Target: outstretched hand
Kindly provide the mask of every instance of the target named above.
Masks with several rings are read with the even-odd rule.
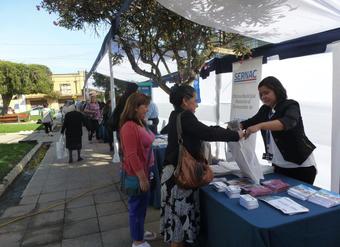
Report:
[[[244,136],[246,140],[251,134],[255,133],[260,130],[260,126],[258,125],[254,125],[249,127],[245,130],[245,134]]]
[[[245,137],[245,131],[241,130],[238,131],[239,137],[240,140]]]

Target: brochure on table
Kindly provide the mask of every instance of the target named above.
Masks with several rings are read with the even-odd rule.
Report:
[[[281,211],[285,214],[292,215],[296,214],[301,213],[309,212],[309,209],[297,203],[293,200],[287,197],[273,196],[267,196],[263,197],[260,197],[259,199],[269,204],[277,209]]]

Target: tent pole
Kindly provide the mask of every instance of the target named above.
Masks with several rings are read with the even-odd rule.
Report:
[[[84,79],[83,93],[83,100],[86,101],[86,93],[85,90],[86,92],[86,87],[87,81],[88,80]]]
[[[220,94],[222,79],[222,74],[216,74],[215,78],[215,82],[216,100],[216,125],[220,125]],[[218,159],[220,150],[219,144],[220,143],[216,142],[216,151],[215,155]]]
[[[110,91],[111,107],[112,111],[114,110],[116,106],[115,95],[114,72],[113,74],[112,52],[112,47],[113,41],[112,43],[112,38],[110,38],[108,50],[109,55],[109,59],[110,77]],[[118,151],[117,132],[115,131],[113,132],[114,148],[114,153],[112,161],[114,163],[120,162],[120,159]]]
[[[340,71],[335,68],[339,68],[340,64],[340,42],[332,45],[333,55],[333,78],[332,101],[332,124],[331,159],[331,190],[338,193],[340,192],[340,162],[339,164],[340,156],[340,133],[337,126],[340,126],[340,82],[339,84],[340,78]]]

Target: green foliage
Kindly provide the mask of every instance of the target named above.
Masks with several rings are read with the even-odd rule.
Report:
[[[238,56],[242,57],[250,53],[250,49],[245,45],[243,37],[233,34],[217,31],[211,28],[194,23],[174,13],[163,7],[155,0],[136,0],[131,5],[127,11],[121,17],[121,21],[118,33],[115,40],[127,56],[134,71],[139,74],[149,78],[157,82],[164,91],[169,92],[169,90],[165,84],[161,79],[162,75],[160,68],[161,65],[167,70],[166,74],[170,72],[168,63],[175,61],[177,65],[177,69],[179,73],[180,83],[191,83],[206,60],[210,59],[215,55],[214,48],[217,47],[229,48],[233,49]],[[120,10],[123,0],[117,0],[108,1],[104,0],[43,0],[38,8],[42,7],[50,12],[55,12],[60,15],[55,24],[69,29],[85,29],[93,27],[96,30],[104,25],[109,25],[114,23],[115,14]],[[138,66],[137,60],[141,60],[144,63],[150,65],[151,70],[145,70]],[[114,53],[114,58],[118,55]]]
[[[53,83],[51,78],[52,74],[52,73],[49,68],[43,65],[32,64],[28,65],[27,65],[29,69],[29,77],[30,83],[27,84],[30,85],[29,92],[27,93],[45,93],[47,94],[53,91]]]
[[[14,168],[17,163],[23,158],[25,154],[29,152],[35,145],[34,143],[15,143],[11,144],[0,144],[0,181],[10,172],[12,168]]]
[[[9,123],[7,124],[0,124],[0,133],[15,133],[21,131],[32,131],[43,129],[43,127],[41,124],[31,123],[16,123],[18,124],[13,123]]]
[[[59,91],[50,91],[46,93],[46,98],[48,98],[56,100],[60,98],[61,94]]]
[[[45,93],[51,92],[53,89],[53,83],[51,77],[52,74],[48,67],[42,65],[38,65],[34,64],[28,65],[17,63],[10,62],[6,61],[0,61],[0,93],[2,96],[4,108],[3,114],[7,113],[7,109],[13,95],[20,94]]]

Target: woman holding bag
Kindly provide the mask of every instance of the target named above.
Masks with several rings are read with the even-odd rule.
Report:
[[[171,247],[180,247],[194,244],[199,233],[199,206],[198,189],[183,189],[176,184],[174,173],[176,167],[178,163],[179,153],[177,122],[177,116],[180,115],[181,127],[181,135],[185,149],[198,161],[204,159],[201,151],[202,145],[202,141],[238,141],[243,135],[243,131],[237,132],[217,126],[209,127],[199,121],[194,114],[197,107],[195,89],[187,85],[180,86],[176,85],[171,89],[170,98],[170,103],[174,105],[174,110],[170,115],[168,125],[168,145],[166,151],[163,172],[161,180],[161,233],[164,237],[164,242],[171,243]]]
[[[128,99],[121,116],[120,125],[120,133],[123,156],[123,169],[127,177],[132,179],[135,178],[139,183],[139,189],[140,193],[134,195],[130,194],[128,199],[129,221],[130,231],[133,242],[132,247],[151,247],[144,239],[144,224],[149,196],[149,189],[150,185],[149,180],[149,175],[150,167],[153,163],[152,143],[155,137],[153,133],[146,128],[145,115],[148,110],[149,100],[146,95],[138,93],[133,93]]]
[[[286,90],[281,83],[276,77],[270,76],[265,78],[259,83],[258,87],[260,98],[263,104],[255,116],[242,122],[240,127],[245,130],[245,136],[247,137],[255,133],[260,130],[262,135],[265,146],[265,151],[263,158],[271,162],[274,167],[274,172],[288,176],[313,185],[317,173],[316,164],[313,153],[315,146],[306,136],[302,119],[299,103],[291,99],[287,99],[287,95]]]

